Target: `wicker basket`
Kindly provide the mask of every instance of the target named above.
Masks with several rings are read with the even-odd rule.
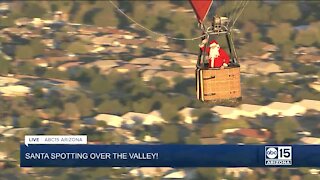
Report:
[[[237,101],[241,100],[241,96],[240,73],[240,67],[228,67],[224,69],[202,69],[196,68],[197,91],[197,98],[202,101],[220,102],[227,101]]]

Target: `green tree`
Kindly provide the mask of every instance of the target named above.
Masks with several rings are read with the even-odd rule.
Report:
[[[194,95],[195,87],[194,88],[195,83],[196,83],[194,78],[184,78],[180,76],[174,78],[175,85],[174,86],[174,90],[175,92],[187,95],[189,97]]]
[[[109,81],[104,77],[100,76],[96,78],[91,81],[90,86],[90,90],[91,90],[95,93],[99,94],[103,94],[106,93],[111,90],[112,87]]]
[[[6,75],[6,73],[7,75],[10,69],[10,62],[7,60],[0,54],[0,74]]]
[[[197,122],[202,123],[212,123],[214,116],[213,112],[209,109],[205,108],[201,109],[194,109],[192,112],[192,116],[194,117],[198,117],[198,118]]]
[[[291,41],[289,41],[285,43],[280,46],[280,52],[283,59],[291,59],[289,58],[293,56],[292,53],[294,46],[294,42],[290,40]]]
[[[40,5],[40,3],[29,2],[25,2],[22,7],[21,12],[23,12],[24,17],[33,18],[39,18],[44,16],[44,14],[48,11]]]
[[[319,176],[317,175],[307,174],[306,173],[303,177],[304,180],[312,180],[319,179]]]
[[[278,4],[279,5],[274,6],[274,8],[272,11],[271,16],[272,14],[272,19],[278,22],[293,21],[298,20],[301,16],[300,10],[298,5],[297,3],[299,2],[291,1],[283,1]]]
[[[240,47],[237,52],[239,56],[243,56],[254,55],[261,54],[263,52],[262,49],[262,43],[254,42],[255,41],[247,43],[246,44],[245,46],[240,46]]]
[[[266,3],[263,2],[262,1],[259,9],[260,13],[260,21],[257,21],[257,23],[269,23],[271,18],[272,8],[271,6]],[[246,12],[245,14],[247,14]]]
[[[133,111],[143,113],[148,113],[152,110],[154,102],[152,99],[146,98],[144,98],[137,101],[134,101],[132,105],[133,105]]]
[[[86,96],[87,95],[81,95],[79,99],[76,101],[76,105],[79,110],[79,112],[80,112],[82,116],[88,116],[92,115],[92,110],[94,106],[94,101]]]
[[[68,72],[64,71],[63,72],[58,70],[57,68],[49,68],[51,69],[46,69],[43,75],[43,77],[48,78],[54,78],[68,80],[69,77]]]
[[[291,117],[286,117],[276,122],[274,129],[275,133],[275,139],[277,143],[286,143],[287,141],[294,140],[296,137],[297,139],[296,132],[300,126],[296,119]]]
[[[259,178],[259,174],[257,173],[251,173],[253,174],[248,174],[246,177],[247,180],[258,180],[262,178]]]
[[[34,116],[28,116],[30,115],[24,116],[26,115],[19,117],[19,123],[18,121],[19,127],[32,127],[37,126],[38,123],[39,125],[39,120],[38,118]]]
[[[14,26],[14,17],[10,15],[6,18],[0,18],[0,28],[3,28],[10,27]]]
[[[152,93],[149,88],[146,87],[143,83],[143,82],[137,79],[136,80],[132,80],[133,83],[127,87],[124,88],[127,89],[127,92],[130,92],[130,96],[134,99],[140,99],[145,97],[149,97],[151,94]]]
[[[245,7],[244,11],[243,12],[238,18],[237,23],[236,21],[235,26],[240,25],[247,22],[264,23],[270,23],[271,6],[269,4],[259,1],[249,1],[249,2]],[[217,9],[218,15],[225,15],[226,16],[230,18],[236,18],[239,14],[239,6],[241,6],[241,1],[226,1],[223,6],[221,6]]]
[[[275,176],[273,172],[269,171],[266,173],[266,179],[268,180],[272,180],[276,178],[273,176]]]
[[[162,66],[163,69],[168,71],[183,72],[183,68],[178,64],[177,63],[173,63],[169,66]]]
[[[201,123],[211,123],[214,119],[215,117],[212,112],[204,112],[204,113],[198,116],[198,122]]]
[[[93,19],[94,25],[102,27],[108,26],[112,26],[117,27],[119,22],[115,15],[115,13],[112,8],[112,6],[107,6],[107,9],[104,8],[104,9],[95,15]],[[107,16],[107,21],[106,19]]]
[[[81,129],[81,121],[79,120],[74,120],[76,121],[72,121],[71,124],[71,128],[74,134],[78,134],[80,129]]]
[[[194,18],[192,14],[183,14],[176,12],[174,13],[172,13],[172,15],[170,18],[171,23],[167,26],[169,31],[175,33],[175,36],[181,38],[188,38],[193,36],[196,35],[195,30],[197,27],[197,23],[193,22],[194,23],[190,22],[190,19]],[[180,41],[176,43],[180,44],[184,49],[186,46],[186,45],[185,41]]]
[[[117,100],[107,100],[103,102],[98,106],[98,112],[101,113],[108,113],[112,114],[121,115],[127,112],[128,110],[128,108],[126,107]]]
[[[34,56],[42,55],[44,53],[45,47],[41,42],[40,39],[33,39],[30,41],[30,45],[34,54]]]
[[[66,50],[71,53],[78,54],[84,54],[88,52],[88,50],[86,46],[87,45],[82,42],[78,41],[79,42],[73,42],[68,45]]]
[[[274,44],[280,45],[285,44],[289,42],[290,42],[293,31],[293,29],[289,23],[282,23],[278,25],[269,29],[268,31],[268,35],[267,36],[271,39]]]
[[[128,29],[130,27],[131,21],[126,18],[121,14],[120,13],[116,13],[117,19],[119,20],[118,27],[120,29]],[[133,3],[129,1],[118,1],[119,7],[123,10],[128,14],[132,14],[133,10]]]
[[[1,148],[1,151],[3,151],[7,153],[8,154],[10,154],[16,150],[19,149],[19,141],[18,143],[16,138],[7,138],[6,141],[2,142],[0,147],[4,147],[3,148],[3,149]]]
[[[179,132],[178,134],[179,128],[178,130],[177,126],[173,125],[169,125],[165,127],[164,127],[160,135],[160,141],[163,143],[178,143],[179,141]]]
[[[290,177],[290,171],[287,169],[280,169],[279,172],[280,170],[280,175],[279,179],[289,179]]]
[[[155,88],[159,91],[164,91],[169,89],[168,84],[169,84],[168,80],[165,79],[160,77],[153,77],[150,81],[151,84],[155,86]]]
[[[310,46],[316,44],[318,42],[320,42],[320,32],[319,27],[309,25],[311,26],[304,30],[299,30],[295,37],[295,43],[298,45],[306,46]]]
[[[189,144],[201,144],[200,141],[200,137],[195,133],[191,133],[185,140],[186,143]]]
[[[47,112],[49,116],[53,119],[58,119],[59,115],[61,114],[63,110],[59,107],[58,107],[52,106],[54,107],[51,107],[47,109],[46,110],[46,114]]]
[[[174,95],[171,99],[173,103],[177,106],[177,109],[181,109],[181,108],[189,106],[191,102],[190,98],[184,95],[176,94],[178,95]]]
[[[33,51],[32,47],[31,47],[28,45],[18,45],[16,48],[15,53],[15,57],[18,59],[30,59],[34,57],[35,55],[35,53]]]
[[[157,17],[158,22],[152,29],[156,31],[165,33],[168,32],[168,26],[170,22],[171,24],[171,20],[169,18],[165,17]]]
[[[1,125],[10,126],[12,126],[14,121],[14,118],[10,116],[6,116],[8,117],[3,118],[1,122]]]
[[[83,19],[83,23],[88,24],[94,24],[93,19],[97,13],[98,14],[102,9],[100,8],[94,8],[90,9],[84,14]]]
[[[175,0],[170,0],[170,4],[171,3],[174,5],[179,6],[183,6],[187,3],[185,1]]]
[[[218,169],[212,168],[197,168],[196,173],[197,171],[198,179],[213,179],[211,180],[218,179],[222,179],[221,175],[220,177],[217,170]]]
[[[161,115],[166,121],[171,122],[177,122],[181,120],[182,118],[182,116],[178,114],[177,113],[178,109],[176,105],[174,104],[163,104],[160,110]]]
[[[276,79],[279,77],[271,77],[269,81],[263,84],[263,88],[265,88],[273,92],[274,93],[276,93],[285,87],[286,86],[278,81],[280,80]]]
[[[75,119],[79,118],[80,114],[80,113],[77,107],[74,103],[66,103],[64,106],[64,110],[63,114],[64,114],[66,118],[71,119]]]
[[[38,66],[34,68],[34,74],[39,77],[43,77],[45,74],[47,70],[47,68],[45,67],[40,67]]]
[[[146,3],[134,2],[134,8],[132,13],[132,17],[138,22],[144,26],[150,29],[151,29],[156,26],[157,22],[158,23],[157,19],[157,15],[155,11],[149,11],[151,10],[147,7]],[[143,12],[145,13],[140,13]],[[147,17],[149,18],[144,18]],[[147,33],[149,33],[148,31]]]
[[[50,126],[45,133],[47,135],[57,135],[64,134],[63,127],[59,124],[50,124]]]
[[[32,63],[28,62],[24,61],[26,62],[24,62],[20,64],[18,64],[20,65],[14,68],[16,69],[13,69],[15,73],[24,74],[30,75],[34,75],[34,65]]]
[[[257,28],[256,24],[250,21],[246,21],[243,26],[241,30],[247,33],[253,33],[258,32],[258,28]]]

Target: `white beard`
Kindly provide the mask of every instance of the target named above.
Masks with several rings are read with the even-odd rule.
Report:
[[[219,49],[221,48],[217,47],[214,47],[216,48],[210,48],[209,58],[211,58],[213,60],[219,56],[220,54],[219,53]]]

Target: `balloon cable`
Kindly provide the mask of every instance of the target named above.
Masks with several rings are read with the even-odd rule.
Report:
[[[182,38],[172,37],[166,34],[164,34],[153,31],[150,29],[140,24],[136,21],[121,10],[118,6],[113,3],[113,1],[109,0],[109,1],[114,7],[116,9],[127,18],[137,25],[141,28],[153,34],[160,36],[164,36],[168,38],[168,39],[184,41],[191,41],[199,39],[205,36],[206,35],[197,36],[199,37],[189,38]]]

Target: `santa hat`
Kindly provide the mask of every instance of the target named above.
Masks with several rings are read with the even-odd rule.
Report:
[[[218,46],[220,45],[216,42],[218,41],[213,40],[210,42],[210,47]]]

